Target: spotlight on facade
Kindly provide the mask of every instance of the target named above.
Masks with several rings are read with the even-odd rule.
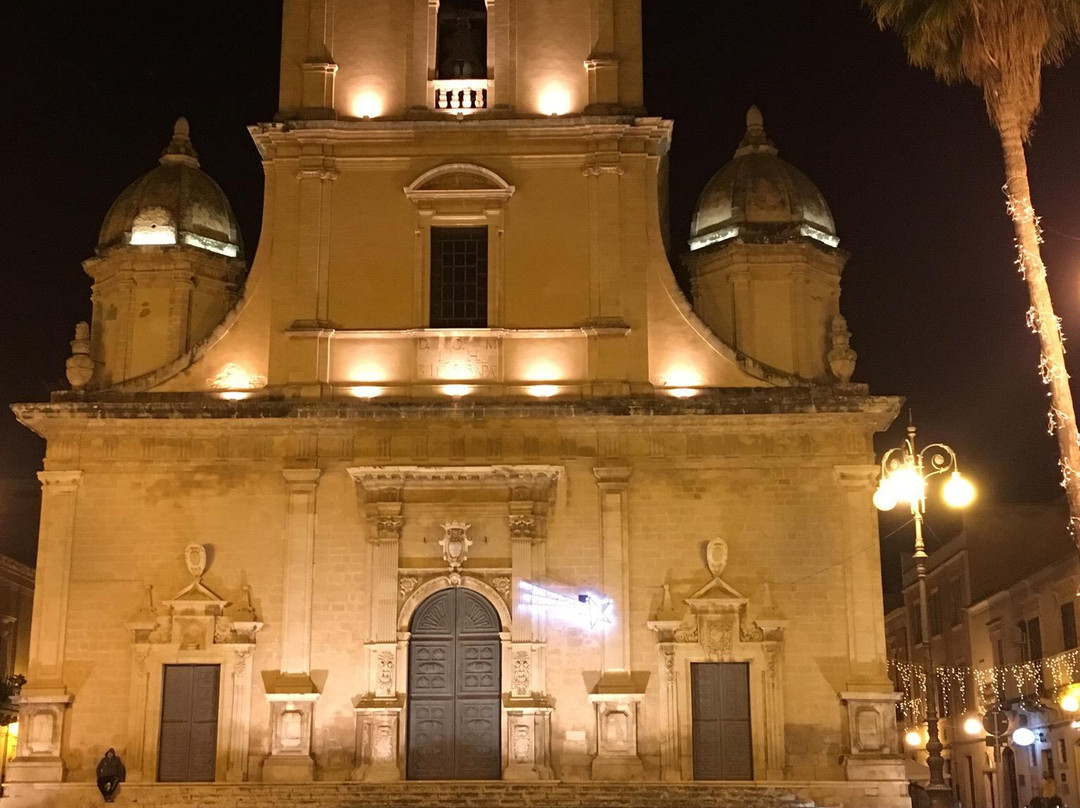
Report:
[[[356,117],[364,119],[377,118],[383,113],[383,105],[381,97],[377,94],[373,92],[363,92],[355,96],[353,103],[353,112]]]
[[[1021,727],[1013,732],[1011,739],[1014,744],[1021,747],[1026,747],[1031,745],[1036,739],[1034,732],[1026,727]]]
[[[912,729],[907,732],[904,739],[907,746],[914,749],[923,746],[923,735],[920,731]]]
[[[231,401],[237,401],[249,398],[252,394],[246,391],[227,391],[219,393],[219,397],[224,400]]]
[[[964,720],[963,727],[965,733],[970,736],[980,736],[985,734],[985,730],[981,718],[972,714]]]
[[[701,390],[694,388],[670,388],[666,390],[667,394],[673,397],[683,399],[694,397],[700,394]]]
[[[365,385],[349,387],[349,393],[354,397],[362,399],[372,399],[382,395],[385,391],[383,387]]]
[[[572,104],[570,94],[564,87],[557,85],[551,85],[540,94],[539,101],[539,107],[542,114],[552,116],[564,115],[570,112]]]
[[[469,395],[472,391],[472,386],[461,384],[448,384],[441,387],[441,392],[444,394],[453,398],[460,398]]]
[[[538,398],[550,398],[558,394],[560,388],[556,385],[546,384],[540,384],[538,385],[532,385],[527,388],[527,393],[531,396]]]

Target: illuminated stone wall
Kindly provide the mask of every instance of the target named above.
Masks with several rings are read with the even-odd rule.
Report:
[[[341,3],[289,0],[284,7],[281,121],[251,128],[266,171],[264,228],[239,301],[212,323],[200,314],[198,342],[155,354],[108,327],[99,305],[90,330],[109,356],[137,358],[121,382],[104,374],[47,404],[19,406],[18,417],[48,440],[34,643],[13,784],[92,780],[95,761],[109,745],[122,752],[132,782],[156,779],[165,664],[219,664],[221,675],[215,778],[231,782],[385,781],[406,776],[410,619],[425,596],[462,586],[489,600],[501,620],[499,736],[504,779],[685,781],[694,778],[689,676],[694,662],[747,662],[754,780],[858,784],[818,793],[856,789],[880,808],[897,808],[905,798],[885,658],[873,485],[873,434],[891,424],[900,403],[848,383],[855,354],[825,343],[824,317],[835,309],[835,292],[802,326],[779,314],[756,325],[813,357],[778,368],[713,332],[678,288],[662,234],[660,195],[673,124],[641,115],[640,8],[623,0],[489,1],[488,111],[460,115],[440,109],[431,72],[435,3]],[[488,229],[487,328],[430,328],[431,231],[448,225]],[[171,246],[123,243],[122,232],[109,261],[157,261]],[[562,622],[579,605],[613,615],[610,623]],[[145,333],[165,327],[152,306]],[[540,609],[527,592],[544,591],[552,602]]]

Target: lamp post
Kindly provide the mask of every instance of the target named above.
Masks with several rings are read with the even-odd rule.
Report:
[[[939,697],[934,666],[926,580],[927,573],[926,564],[927,556],[923,536],[923,516],[926,504],[927,481],[936,475],[951,473],[943,488],[944,499],[952,507],[966,507],[974,498],[975,490],[960,474],[954,449],[944,444],[935,443],[918,450],[916,442],[916,427],[909,423],[906,437],[901,446],[891,449],[884,454],[881,461],[881,477],[873,498],[874,504],[879,510],[889,511],[902,502],[910,506],[915,528],[914,558],[916,565],[920,611],[920,626],[925,652],[924,660],[927,692],[926,718],[928,739],[926,745],[930,778],[927,790],[931,808],[950,808],[953,804],[951,792],[944,779],[944,759],[941,754],[943,748],[938,730],[939,712]]]

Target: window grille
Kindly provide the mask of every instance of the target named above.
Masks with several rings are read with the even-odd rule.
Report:
[[[448,228],[444,227],[431,229],[431,279],[430,322],[431,328],[482,328],[488,326],[488,229],[484,227],[472,227]]]

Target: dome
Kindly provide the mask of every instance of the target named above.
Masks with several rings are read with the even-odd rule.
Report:
[[[751,242],[776,242],[807,236],[833,248],[839,244],[832,215],[822,193],[802,172],[780,158],[776,149],[765,133],[761,113],[755,105],[747,114],[747,131],[733,159],[714,176],[700,196],[692,224],[690,246],[692,251],[738,237]]]
[[[243,257],[243,247],[239,228],[226,195],[213,179],[200,170],[198,158],[189,138],[189,127],[185,118],[176,121],[171,141],[163,153],[159,165],[126,188],[110,208],[100,231],[98,245],[99,252],[118,245],[185,244],[230,257]]]

